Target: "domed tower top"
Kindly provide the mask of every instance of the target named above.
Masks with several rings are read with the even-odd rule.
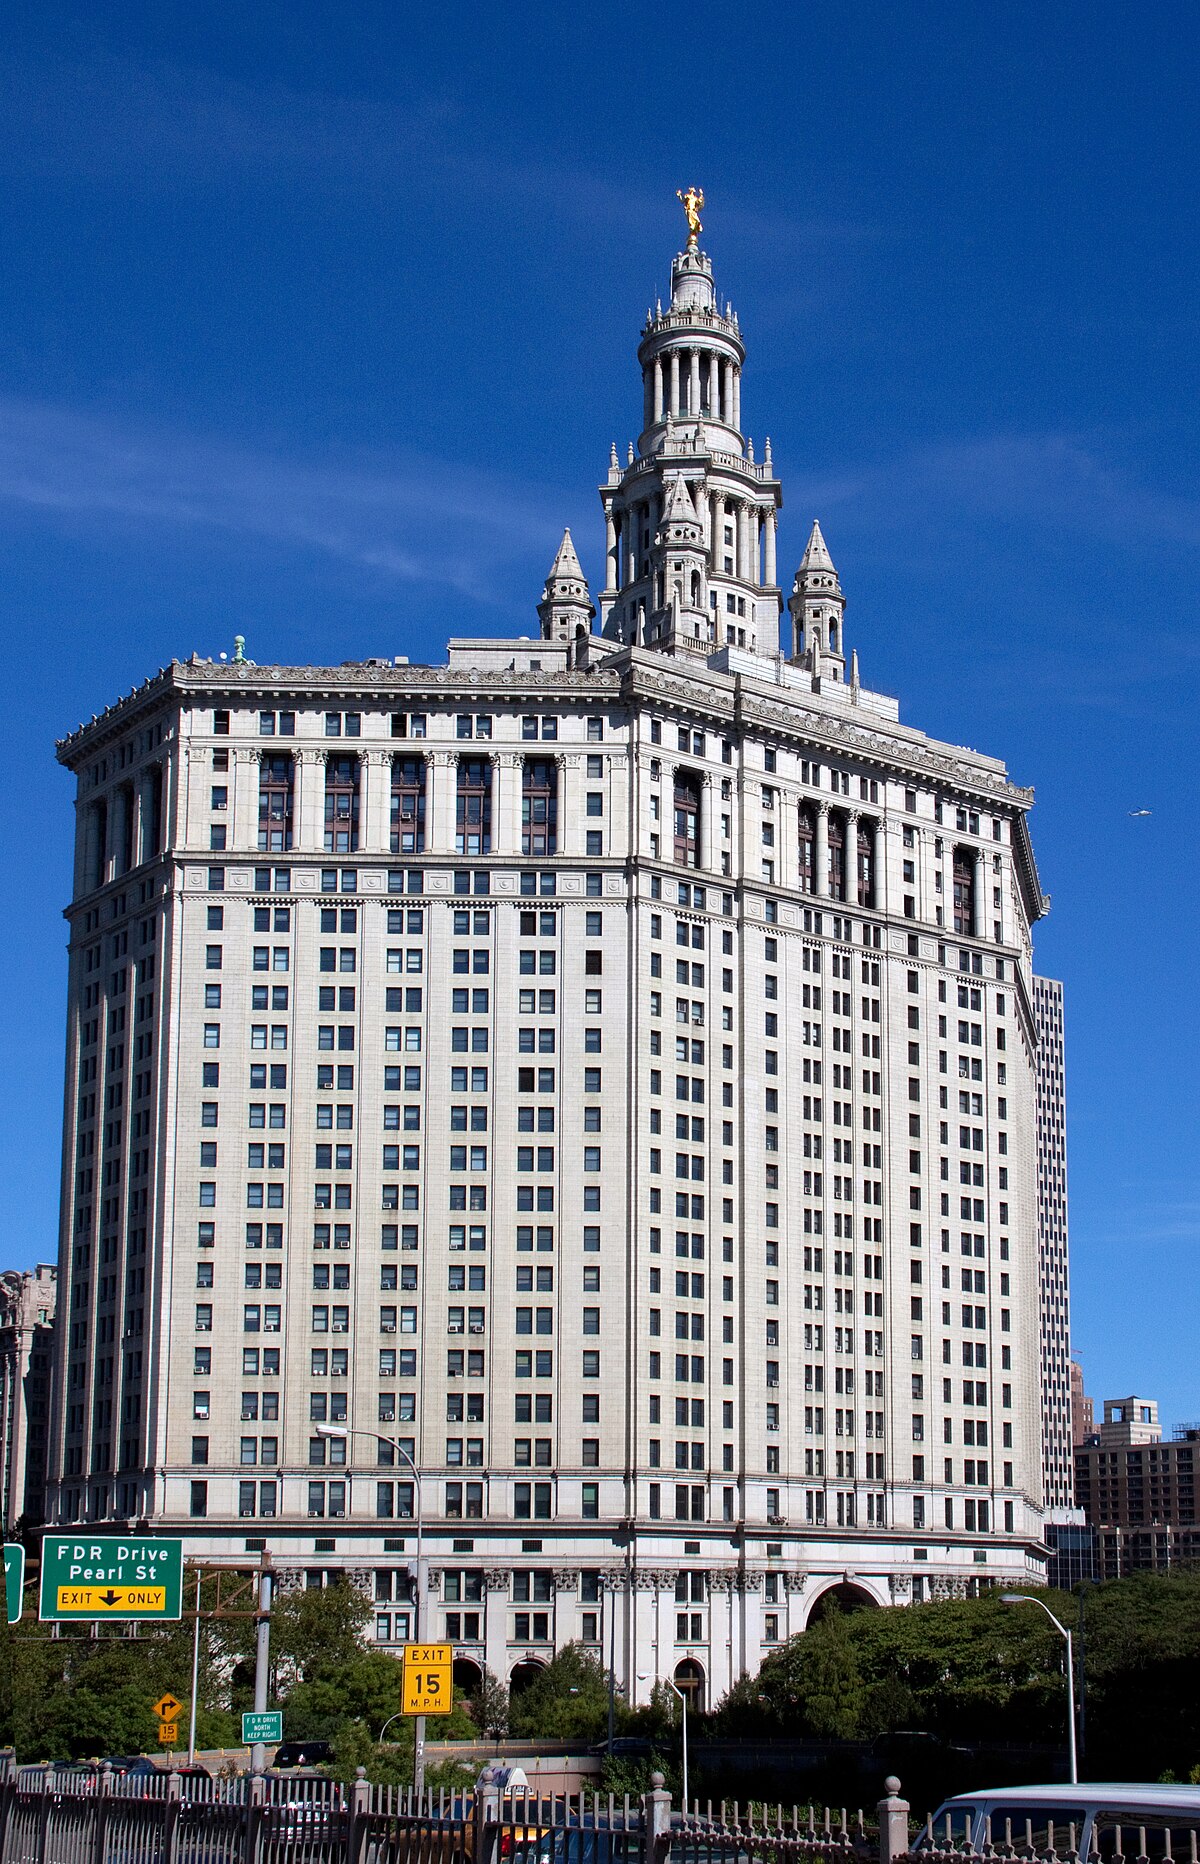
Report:
[[[688,242],[671,260],[671,301],[648,312],[638,349],[643,389],[643,429],[622,470],[613,451],[607,482],[600,489],[607,525],[606,585],[599,597],[602,631],[607,637],[667,651],[707,655],[726,645],[772,654],[778,650],[782,598],[776,582],[776,514],[783,500],[768,445],[760,462],[741,431],[741,374],[746,352],[735,313],[719,306],[710,257],[700,246],[702,190],[678,191],[688,222]],[[671,482],[681,481],[700,533],[697,563],[677,555],[673,546],[684,542],[663,523],[670,503],[675,518],[682,507]]]

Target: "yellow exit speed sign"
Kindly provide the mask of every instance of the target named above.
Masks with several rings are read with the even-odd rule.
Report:
[[[451,1644],[425,1644],[409,1643],[404,1646],[402,1662],[402,1713],[414,1715],[450,1714],[453,1707],[452,1670],[453,1653]]]

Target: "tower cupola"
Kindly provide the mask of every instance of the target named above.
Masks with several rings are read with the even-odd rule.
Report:
[[[818,676],[844,682],[846,661],[843,629],[845,602],[837,572],[830,556],[818,522],[814,520],[807,546],[794,580],[793,591],[788,605],[793,619],[793,660]]]
[[[542,600],[538,606],[542,639],[570,642],[580,633],[588,634],[595,611],[585,576],[568,527],[564,534],[545,585]]]

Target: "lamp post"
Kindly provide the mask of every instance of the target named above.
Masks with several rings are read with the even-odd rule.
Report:
[[[1068,1731],[1069,1779],[1072,1784],[1078,1783],[1078,1774],[1074,1670],[1072,1634],[1042,1600],[1035,1595],[1005,1593],[1001,1597],[1001,1602],[1007,1604],[1032,1603],[1041,1608],[1064,1640],[1066,1648],[1066,1674],[1068,1698]]]
[[[686,1818],[689,1802],[689,1768],[687,1716],[688,1710],[688,1695],[669,1677],[652,1676],[648,1673],[638,1673],[638,1681],[663,1682],[679,1699],[682,1709],[681,1739],[682,1745],[682,1809]]]
[[[368,1437],[385,1444],[406,1463],[412,1474],[414,1483],[416,1552],[416,1595],[414,1601],[414,1642],[421,1642],[424,1626],[426,1578],[423,1529],[423,1501],[421,1477],[413,1458],[397,1440],[372,1431],[335,1425],[317,1425],[317,1434],[331,1440],[346,1441],[352,1436]],[[419,1797],[424,1788],[425,1738],[425,1716],[414,1717],[414,1788]]]

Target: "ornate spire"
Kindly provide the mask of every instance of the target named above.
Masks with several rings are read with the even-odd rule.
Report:
[[[813,672],[815,677],[841,681],[845,678],[845,657],[843,631],[845,603],[837,573],[827,547],[818,521],[814,520],[808,543],[796,575],[788,606],[793,618],[793,659]]]
[[[564,533],[544,588],[543,598],[538,607],[542,636],[546,640],[571,641],[580,633],[589,634],[591,621],[595,613],[585,576],[568,528]]]

